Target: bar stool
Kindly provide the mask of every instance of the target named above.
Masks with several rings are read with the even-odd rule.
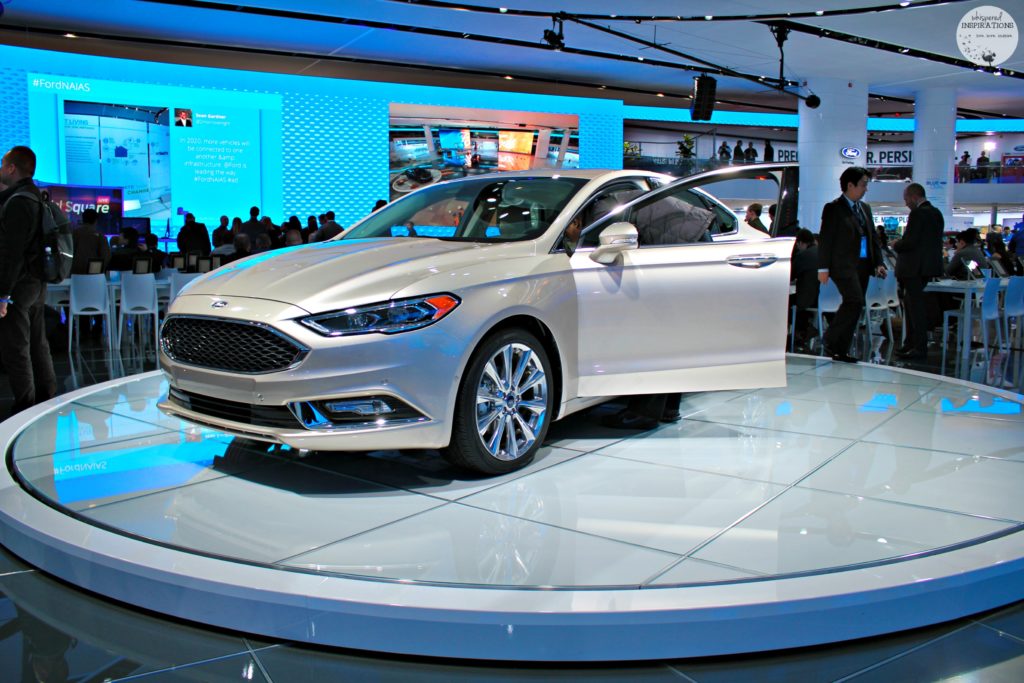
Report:
[[[73,274],[71,278],[68,313],[68,351],[70,356],[72,352],[76,317],[85,316],[104,316],[107,329],[107,348],[113,350],[113,333],[110,316],[109,296],[106,278],[101,274],[84,275],[80,274]]]
[[[1003,310],[1003,322],[1009,346],[1010,318],[1016,319],[1016,341],[1019,342],[1021,337],[1021,327],[1024,322],[1024,276],[1016,276],[1010,278],[1004,297]],[[1016,348],[1019,344],[1013,344],[1010,348]]]
[[[158,348],[159,324],[159,317],[155,281],[155,277],[152,273],[138,274],[126,271],[122,274],[121,283],[121,304],[119,317],[118,338],[121,339],[121,330],[125,328],[128,316],[153,316],[153,327],[154,349]]]
[[[816,309],[808,309],[816,311],[817,319],[817,328],[819,332],[819,337],[821,342],[819,355],[824,355],[824,336],[825,328],[823,316],[824,313],[836,313],[842,302],[842,297],[834,281],[830,278],[827,282],[819,287],[818,305]]]
[[[1015,384],[1020,389],[1024,376],[1021,372],[1021,360],[1019,352],[1014,358],[1013,351],[1021,351],[1024,323],[1024,276],[1010,277],[1003,301],[1003,324],[1006,336],[1008,351],[1015,360],[1017,380]],[[1016,330],[1011,341],[1011,319],[1014,320]]]
[[[873,348],[873,334],[871,322],[871,313],[878,311],[884,314],[890,344],[894,339],[891,320],[893,307],[891,298],[893,294],[889,291],[891,287],[887,285],[890,277],[895,284],[895,274],[890,270],[886,278],[870,277],[867,289],[865,293],[864,321],[867,333],[867,348],[870,352]],[[898,306],[898,299],[895,304]]]
[[[1005,365],[1006,359],[1006,351],[1002,326],[1003,317],[1000,308],[1000,300],[1001,280],[997,277],[986,279],[981,306],[981,319],[983,346],[986,361],[987,379],[995,381],[1002,381],[1002,372],[997,377],[991,368],[992,356],[989,340],[989,323],[995,322],[998,347]]]

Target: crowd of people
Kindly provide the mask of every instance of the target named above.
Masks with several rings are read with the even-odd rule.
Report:
[[[988,156],[987,151],[983,150],[975,161],[975,165],[972,167],[970,152],[965,150],[956,164],[956,182],[963,183],[975,181],[983,181],[988,182],[993,175],[998,173],[998,164],[993,164]]]
[[[942,311],[960,306],[952,295],[924,292],[928,282],[935,278],[972,279],[993,275],[998,277],[1024,275],[1024,216],[1014,229],[994,227],[983,238],[977,228],[964,229],[948,239],[944,236],[944,220],[941,212],[928,201],[923,185],[912,183],[905,187],[903,201],[910,211],[903,237],[889,241],[883,225],[874,225],[870,207],[863,200],[871,176],[866,169],[851,166],[840,176],[841,195],[824,207],[818,235],[804,228],[798,231],[790,273],[796,289],[790,303],[796,307],[795,346],[799,351],[809,351],[808,344],[819,332],[812,323],[810,311],[818,306],[819,287],[832,279],[843,299],[821,339],[825,354],[840,362],[857,362],[849,352],[864,306],[864,297],[870,276],[884,277],[894,267],[906,313],[907,341],[895,354],[906,361],[926,358],[929,331],[941,324]]]
[[[260,207],[252,206],[246,221],[238,217],[231,219],[226,215],[220,216],[219,224],[211,231],[191,213],[185,214],[184,223],[174,243],[177,253],[210,257],[217,256],[221,265],[255,254],[275,249],[328,240],[342,233],[344,228],[336,222],[334,211],[328,211],[318,216],[308,216],[304,225],[297,216],[291,216],[284,224],[277,224],[269,217],[261,214]],[[150,260],[150,267],[144,269],[154,273],[171,265],[170,256],[176,250],[162,250],[159,238],[152,234],[140,235],[134,227],[123,227],[120,234],[107,239],[96,227],[98,215],[95,210],[87,209],[82,213],[81,224],[73,231],[74,247],[73,275],[90,273],[91,262],[102,262],[102,272],[136,270],[138,260]],[[386,204],[382,199],[375,207],[374,211]]]
[[[737,140],[735,146],[731,147],[724,139],[717,151],[717,156],[720,163],[724,165],[750,163],[759,163],[759,154],[752,141],[748,141],[745,149],[742,140]],[[775,151],[770,140],[765,140],[763,152],[763,163],[770,163],[775,161]]]

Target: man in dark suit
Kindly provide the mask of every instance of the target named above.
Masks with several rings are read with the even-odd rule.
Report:
[[[942,275],[943,269],[942,253],[944,222],[941,212],[927,201],[924,186],[913,182],[904,189],[903,199],[910,212],[906,229],[902,238],[892,244],[893,250],[897,253],[896,274],[904,293],[904,301],[907,312],[908,342],[896,355],[905,359],[924,359],[927,351],[927,312],[924,288],[930,279]]]
[[[823,286],[831,278],[835,283],[843,300],[824,336],[825,352],[836,361],[856,363],[857,359],[848,354],[864,305],[864,295],[871,275],[885,277],[886,271],[873,230],[874,221],[870,208],[861,201],[867,190],[871,175],[865,168],[853,166],[844,170],[839,179],[842,194],[824,207],[821,220],[818,266],[819,281]]]
[[[193,214],[187,213],[185,217],[185,222],[178,234],[177,239],[178,251],[184,254],[195,252],[203,256],[209,256],[211,252],[211,243],[209,233],[205,224],[197,222]]]
[[[111,251],[106,236],[98,232],[96,226],[98,215],[97,210],[89,208],[83,211],[81,216],[82,220],[81,225],[73,231],[73,249],[72,274],[89,274],[89,261],[96,260],[101,260],[103,273],[107,271],[111,258]]]
[[[806,348],[807,342],[812,336],[813,325],[810,309],[818,307],[819,283],[817,274],[818,262],[818,249],[814,234],[809,230],[801,228],[797,234],[791,261],[791,281],[795,283],[795,294],[790,296],[790,304],[797,307],[795,322],[795,348]]]
[[[260,209],[256,206],[250,207],[250,219],[241,224],[237,234],[244,234],[249,237],[250,243],[254,245],[256,240],[260,234],[264,234],[267,232],[266,228],[259,219]]]

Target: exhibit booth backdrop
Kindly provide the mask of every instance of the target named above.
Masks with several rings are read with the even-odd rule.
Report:
[[[367,214],[377,200],[389,197],[389,109],[397,104],[430,107],[460,107],[509,112],[530,112],[576,116],[578,125],[578,157],[572,161],[582,168],[622,168],[624,120],[691,122],[689,109],[627,105],[620,100],[573,97],[363,81],[180,65],[0,46],[0,95],[5,103],[0,148],[28,143],[40,153],[37,181],[81,188],[123,187],[125,215],[149,218],[154,232],[175,234],[187,211],[213,225],[221,214],[246,218],[250,206],[257,205],[275,221],[333,209],[345,227]],[[795,128],[799,122],[797,114],[715,111],[709,125]],[[1024,133],[1024,120],[958,120],[958,133]],[[868,130],[913,132],[913,119],[867,118]]]
[[[0,147],[29,143],[39,154],[38,181],[74,184],[76,179],[113,179],[139,202],[125,207],[128,215],[168,216],[172,227],[180,226],[185,210],[208,222],[222,214],[247,216],[249,206],[256,205],[275,220],[333,209],[344,226],[366,215],[377,199],[389,197],[389,106],[394,103],[575,114],[579,121],[579,164],[584,167],[622,167],[622,101],[347,80],[156,63],[0,46],[0,94],[5,104]],[[170,189],[162,190],[166,173],[162,163],[169,153]]]

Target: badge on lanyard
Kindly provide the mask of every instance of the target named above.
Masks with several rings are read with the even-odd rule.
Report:
[[[860,252],[860,258],[864,259],[868,258],[868,249],[867,238],[864,236],[861,237]]]

